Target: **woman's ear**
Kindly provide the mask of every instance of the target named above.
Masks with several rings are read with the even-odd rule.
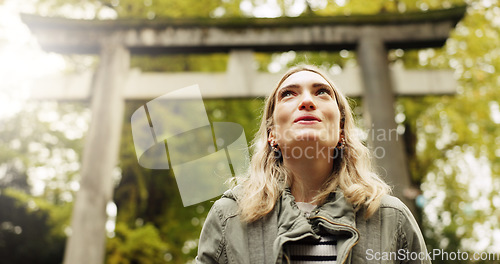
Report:
[[[340,128],[342,132],[343,133],[345,122],[345,116],[344,111],[341,112],[340,121]]]
[[[279,154],[278,158],[279,156],[280,158],[281,153],[279,144],[277,143],[276,138],[272,129],[268,131],[268,144],[272,151]]]
[[[277,141],[276,140],[276,139],[274,135],[274,133],[272,129],[269,129],[268,136],[268,141],[269,143]]]

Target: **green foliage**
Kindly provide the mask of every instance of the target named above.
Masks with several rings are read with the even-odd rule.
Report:
[[[122,177],[114,192],[114,200],[118,208],[117,223],[130,227],[134,227],[143,223],[148,223],[156,227],[162,240],[168,247],[163,254],[174,263],[183,263],[194,258],[196,253],[197,240],[206,214],[211,206],[210,201],[187,207],[183,207],[179,191],[174,176],[170,170],[153,170],[142,168],[138,165],[130,127],[130,120],[126,118],[122,134],[120,158]],[[262,99],[228,99],[224,100],[205,100],[205,105],[210,122],[234,122],[243,126],[249,143],[256,132],[262,106]],[[138,108],[146,102],[132,101],[127,104],[126,117],[130,116]]]
[[[156,17],[167,17],[171,18],[190,17],[210,17],[212,10],[213,10],[220,5],[221,1],[184,1],[178,0],[150,1],[142,1],[140,2],[132,0],[121,0],[115,8],[118,13],[119,17],[124,17],[145,18],[152,19]]]
[[[25,207],[28,213],[35,213],[39,211],[43,213],[43,212],[48,213],[47,223],[50,228],[51,235],[58,237],[65,237],[65,229],[69,227],[69,223],[72,207],[72,203],[58,204],[57,205],[44,199],[45,198],[35,197],[22,191],[14,190],[16,189],[7,188],[2,191],[2,194],[15,200],[16,202],[16,206]]]
[[[236,99],[213,99],[204,101],[208,116],[211,122],[233,122],[242,126],[245,132],[246,138],[249,144],[253,139],[260,123],[261,112],[264,104],[263,98],[248,99],[244,98],[238,98]],[[273,88],[271,83],[269,87],[270,91]]]
[[[251,17],[258,14],[255,9],[264,5],[267,1],[259,0],[206,0],[202,1],[184,0],[163,0],[159,1],[151,0],[138,1],[130,0],[89,0],[85,1],[73,0],[66,1],[62,0],[38,0],[36,3],[38,11],[46,15],[68,17],[100,18],[105,13],[113,13],[119,18],[161,19],[166,18],[209,18],[232,17]],[[299,13],[294,9],[298,1],[278,0],[277,4],[278,12],[283,16],[314,16],[351,15],[395,13],[399,13],[437,9],[444,9],[463,5],[468,1],[462,0],[447,0],[443,1],[437,0],[356,0],[334,1],[308,1],[304,0],[305,8]],[[246,10],[241,9],[242,3],[246,6]],[[75,12],[67,12],[71,9]]]
[[[82,140],[83,132],[86,128],[86,109],[84,105],[76,104],[60,104],[48,102],[38,104],[33,102],[21,111],[9,118],[2,121],[3,125],[0,131],[0,168],[5,169],[5,176],[0,179],[0,187],[14,187],[30,193],[34,183],[29,181],[35,178],[28,179],[26,175],[40,173],[45,175],[44,180],[37,181],[38,186],[43,186],[42,190],[36,190],[46,199],[57,204],[72,200],[72,190],[66,183],[76,180],[80,166],[79,154],[83,147]]]
[[[140,263],[144,264],[165,263],[168,246],[161,238],[158,229],[150,223],[133,229],[130,229],[125,223],[117,223],[114,237],[108,240],[107,245],[107,252],[106,263],[113,264],[119,264]]]
[[[340,5],[337,3],[343,1],[328,1],[326,7],[318,10],[313,11],[315,14],[324,16],[329,15],[347,15],[370,14],[374,14],[378,13],[382,15],[385,13],[401,13],[419,11],[424,11],[436,9],[444,9],[456,6],[462,6],[467,2],[463,0],[448,0],[444,1],[436,0],[421,0],[417,1],[413,0],[377,0],[373,1],[359,0],[352,0],[348,1],[347,0],[345,5]]]
[[[425,222],[430,245],[435,248],[443,248],[449,251],[460,249],[467,250],[499,252],[493,245],[497,243],[490,230],[498,229],[500,216],[495,208],[500,205],[497,194],[500,189],[500,167],[498,151],[500,144],[496,131],[498,127],[498,102],[500,102],[499,82],[500,56],[496,51],[500,36],[500,29],[493,24],[491,18],[499,13],[499,6],[483,6],[473,1],[466,17],[457,26],[443,50],[434,51],[430,50],[419,52],[420,64],[436,67],[443,67],[446,63],[454,69],[459,79],[458,95],[451,97],[447,96],[431,99],[426,99],[428,103],[420,104],[422,101],[406,99],[401,101],[404,106],[406,115],[417,136],[417,158],[414,173],[419,173],[424,179],[423,189],[429,205],[423,210],[426,214]],[[478,241],[486,244],[477,247]]]
[[[61,207],[47,202],[43,199],[35,198],[20,191],[12,189],[5,189],[0,191],[0,257],[5,264],[24,263],[60,263],[62,259],[66,237],[64,233],[64,228],[68,226],[68,221],[71,209],[68,205]]]
[[[239,1],[225,1],[221,0],[199,1],[171,0],[154,1],[154,0],[137,1],[133,0],[88,0],[84,1],[76,0],[37,0],[36,5],[38,10],[45,15],[67,17],[92,19],[93,18],[100,18],[104,12],[108,13],[112,12],[120,18],[135,18],[144,19],[167,18],[200,17],[212,17],[215,9],[222,5],[229,11],[237,16],[241,13],[235,8],[239,5]]]
[[[339,69],[346,67],[347,62],[351,61],[355,58],[353,53],[346,50],[339,52],[329,52],[325,51],[315,52],[308,52],[306,51],[302,52],[298,52],[294,60],[293,60],[287,64],[287,67],[291,67],[298,64],[303,63],[316,65],[324,69],[329,70],[334,68],[339,67]]]
[[[32,103],[9,118],[3,119],[0,128],[0,228],[0,257],[3,263],[58,263],[62,261],[64,246],[66,238],[65,229],[69,227],[69,221],[72,207],[73,191],[70,182],[75,182],[79,168],[79,156],[82,146],[81,138],[86,127],[85,119],[81,115],[85,110],[84,106],[78,104]]]
[[[145,55],[136,55],[131,57],[131,67],[134,68],[136,67],[145,72],[221,72],[225,71],[228,60],[228,54],[170,54],[168,55],[151,56]]]

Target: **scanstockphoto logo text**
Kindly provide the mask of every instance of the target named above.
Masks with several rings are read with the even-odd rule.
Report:
[[[454,261],[496,261],[500,260],[500,253],[482,252],[474,252],[460,251],[460,250],[449,252],[442,249],[434,249],[428,252],[412,252],[405,249],[400,249],[395,252],[379,252],[372,249],[366,249],[366,259],[369,261],[381,261],[379,260],[388,261],[417,261],[428,260],[435,261],[433,260]]]
[[[379,128],[374,128],[374,124],[372,124],[371,128],[365,129],[358,129],[358,137],[368,142],[382,142],[399,141],[400,136],[403,132],[398,129],[394,128],[389,129]],[[372,148],[371,149],[372,155],[377,159],[381,159],[385,157],[386,153],[385,147],[377,146]]]
[[[343,157],[344,153],[343,151],[338,151],[335,146],[326,147],[321,145],[316,141],[314,145],[310,145],[304,148],[304,147],[295,146],[293,147],[284,147],[280,149],[280,151],[274,156],[279,159],[283,157],[284,158],[301,159],[299,158],[314,159],[319,159],[319,158],[331,160],[341,157]]]
[[[355,136],[365,141],[372,142],[382,142],[399,141],[400,136],[401,132],[396,128],[384,129],[386,128],[374,128],[374,124],[372,124],[371,128],[366,129],[356,128],[354,132]],[[309,136],[295,135],[293,129],[284,129],[283,133],[274,135],[277,141],[284,140],[289,140],[291,139],[301,141],[305,141],[309,139]],[[330,141],[333,137],[337,137],[339,135],[334,135],[331,133],[321,133],[316,135],[316,139],[320,141]],[[331,126],[327,131],[335,131]],[[279,130],[279,126],[275,125],[274,129]]]

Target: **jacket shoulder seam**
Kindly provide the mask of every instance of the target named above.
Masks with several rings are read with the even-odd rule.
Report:
[[[393,196],[391,196],[387,195],[383,197],[381,203],[379,207],[382,208],[391,208],[396,210],[404,214],[405,213],[410,210],[406,208],[406,206],[400,199]]]
[[[222,234],[221,240],[218,246],[216,256],[218,261],[221,261],[221,257],[225,257],[227,262],[228,255],[227,257],[226,243],[227,239],[226,238],[226,231],[227,223],[228,219],[237,215],[237,206],[236,201],[229,198],[222,197],[214,203],[213,208],[220,222]]]
[[[232,217],[234,217],[239,214],[238,213],[238,205],[236,201],[230,198],[224,197],[221,198],[215,202],[214,207],[217,212],[219,219],[223,222]]]
[[[407,249],[408,247],[407,235],[403,227],[409,223],[408,218],[413,216],[409,209],[399,198],[392,196],[387,195],[383,197],[380,208],[385,208],[392,209],[397,212],[397,233],[398,237],[394,242],[398,241],[399,247]]]

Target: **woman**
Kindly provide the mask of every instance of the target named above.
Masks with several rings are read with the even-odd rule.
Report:
[[[253,145],[254,150],[249,176],[241,180],[239,185],[226,193],[213,206],[207,217],[200,237],[197,258],[197,263],[372,263],[376,262],[393,263],[405,262],[428,263],[425,244],[417,224],[407,207],[396,198],[388,195],[389,188],[372,169],[368,150],[357,136],[351,110],[346,99],[326,76],[312,66],[292,68],[283,76],[278,85],[267,99],[260,128]]]

